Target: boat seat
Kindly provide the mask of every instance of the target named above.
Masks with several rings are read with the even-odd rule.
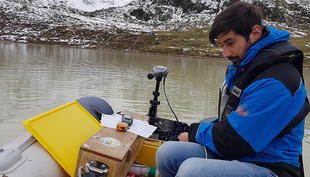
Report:
[[[200,123],[210,123],[216,120],[217,119],[219,118],[217,117],[209,117],[204,119],[200,121],[198,122]]]

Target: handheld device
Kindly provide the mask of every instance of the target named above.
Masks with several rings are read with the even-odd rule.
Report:
[[[129,126],[133,123],[133,119],[131,115],[129,114],[123,114],[122,117],[122,122],[129,124],[127,125]]]

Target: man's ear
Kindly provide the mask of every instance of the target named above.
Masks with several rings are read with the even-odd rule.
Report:
[[[261,37],[262,33],[262,28],[258,25],[254,25],[252,28],[252,32],[250,34],[249,38],[251,42],[252,43],[253,43],[258,39]]]

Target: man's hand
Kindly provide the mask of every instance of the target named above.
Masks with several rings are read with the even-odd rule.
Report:
[[[178,138],[180,141],[188,142],[188,133],[186,132],[184,132],[182,133],[178,136]]]

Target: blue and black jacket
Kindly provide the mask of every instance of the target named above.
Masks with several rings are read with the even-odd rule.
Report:
[[[304,134],[304,129],[305,117],[309,111],[309,107],[306,96],[306,90],[303,84],[302,71],[302,67],[303,53],[293,44],[286,42],[290,36],[288,32],[284,31],[280,31],[271,27],[265,27],[261,38],[251,46],[240,65],[237,69],[231,64],[228,69],[226,77],[226,82],[230,93],[228,99],[221,121],[210,123],[195,123],[190,126],[189,133],[189,141],[200,143],[219,155],[224,159],[235,159],[246,162],[251,162],[269,169],[279,176],[299,176],[300,172],[299,167],[299,156],[302,152],[302,147],[301,145]],[[293,121],[295,125],[291,129],[287,128]]]

